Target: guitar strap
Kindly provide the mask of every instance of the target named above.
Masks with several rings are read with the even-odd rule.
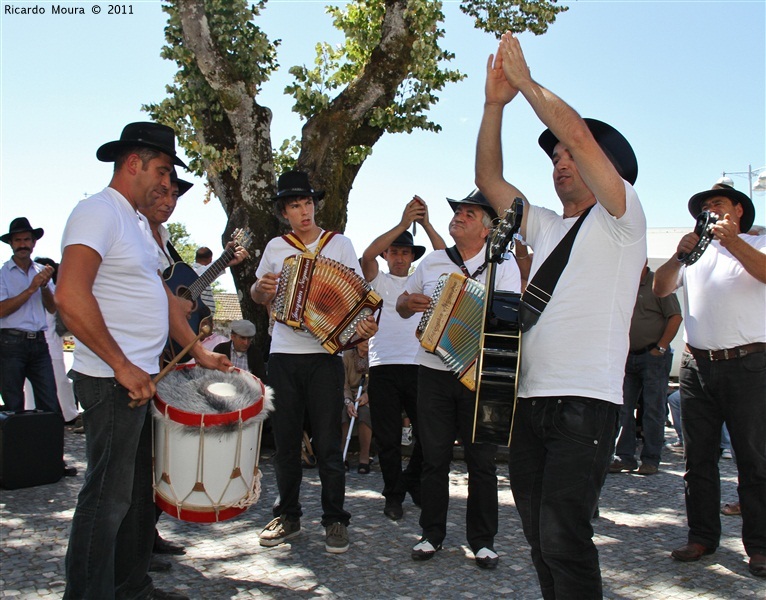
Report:
[[[337,234],[337,232],[331,231],[323,231],[320,236],[316,250],[312,253],[308,249],[298,237],[292,232],[282,236],[284,241],[298,250],[305,253],[313,254],[313,256],[319,255],[324,246]]]
[[[550,300],[560,277],[568,262],[576,236],[584,220],[594,205],[591,205],[581,214],[577,221],[548,256],[534,276],[522,295],[519,310],[519,315],[522,333],[528,331],[537,321]]]
[[[168,253],[174,262],[184,262],[183,259],[171,243],[169,240],[166,244],[166,246]]]
[[[487,261],[485,260],[473,274],[470,274],[455,244],[455,246],[444,249],[451,261],[458,266],[466,277],[473,279],[475,279],[484,272],[487,267]]]

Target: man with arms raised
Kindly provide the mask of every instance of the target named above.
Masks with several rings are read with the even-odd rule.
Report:
[[[686,267],[675,255],[658,269],[654,281],[654,292],[662,298],[683,285],[686,348],[683,354],[680,373],[681,411],[686,465],[685,482],[686,511],[689,529],[687,544],[673,550],[672,557],[678,561],[691,562],[713,553],[719,545],[721,533],[719,506],[720,499],[719,450],[722,424],[726,423],[736,457],[739,479],[738,489],[742,519],[742,541],[749,558],[749,571],[756,576],[766,578],[766,386],[766,235],[749,235],[755,216],[755,207],[748,196],[728,186],[720,186],[716,189],[702,191],[691,197],[687,207],[694,218],[704,210],[715,214],[719,220],[711,227],[713,238],[701,257]],[[693,231],[681,238],[677,251],[688,255],[700,239]]]
[[[68,328],[78,340],[72,370],[76,398],[83,408],[88,468],[74,515],[66,559],[67,584],[64,598],[186,598],[179,594],[157,590],[147,573],[154,540],[155,513],[152,492],[151,418],[146,404],[156,392],[152,377],[158,371],[159,357],[169,334],[184,347],[194,339],[182,306],[160,277],[157,250],[147,222],[138,210],[152,206],[169,187],[173,164],[184,166],[175,151],[174,130],[155,123],[131,123],[124,128],[120,139],[99,147],[97,159],[116,163],[109,187],[79,203],[70,216],[62,237],[62,257],[55,302]],[[210,352],[197,343],[190,352],[201,366],[227,370],[231,365],[225,357]]]
[[[380,330],[369,342],[369,395],[373,434],[376,441],[384,484],[383,495],[385,499],[384,515],[393,520],[399,520],[403,515],[402,503],[408,490],[416,505],[420,505],[420,484],[422,453],[417,424],[417,366],[414,361],[418,346],[415,330],[417,326],[417,319],[403,319],[396,311],[396,300],[404,290],[412,264],[425,253],[425,247],[414,245],[413,236],[408,230],[412,223],[421,223],[435,251],[447,245],[430,223],[426,203],[416,196],[406,206],[400,222],[393,228],[375,239],[364,252],[361,263],[364,276],[384,300]],[[414,444],[407,468],[402,472],[401,449],[402,409],[413,423]],[[377,259],[381,255],[388,265],[389,273],[380,272]]]
[[[468,472],[468,498],[466,514],[466,537],[479,567],[491,569],[498,565],[498,556],[493,546],[498,526],[498,504],[495,459],[496,445],[472,442],[476,400],[476,395],[451,372],[439,357],[419,346],[415,361],[418,365],[418,416],[423,456],[421,484],[423,489],[420,522],[423,536],[410,552],[413,560],[429,560],[439,551],[446,536],[449,495],[449,472],[455,439],[461,438]],[[446,273],[458,273],[486,284],[486,241],[497,214],[478,190],[461,200],[447,200],[455,213],[448,227],[456,246],[445,250],[436,250],[423,259],[398,298],[396,308],[401,317],[408,319],[417,313],[427,310],[440,276]],[[520,291],[520,275],[515,261],[505,261],[496,267],[495,290]]]
[[[587,599],[603,597],[600,570],[591,523],[611,455],[622,392],[624,368],[628,350],[628,332],[642,267],[646,259],[645,218],[633,186],[638,167],[630,145],[615,129],[597,120],[584,121],[571,107],[532,79],[517,38],[508,33],[503,36],[496,59],[490,56],[487,66],[484,113],[477,144],[476,183],[498,211],[507,208],[516,196],[525,199],[521,233],[534,252],[529,291],[541,266],[582,214],[587,212],[571,248],[571,255],[537,324],[522,335],[522,364],[509,461],[511,487],[545,599]],[[520,92],[547,128],[538,141],[553,162],[553,184],[563,208],[563,215],[529,204],[520,191],[503,179],[501,132],[503,110]]]

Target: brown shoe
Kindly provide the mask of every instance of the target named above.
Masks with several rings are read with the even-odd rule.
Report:
[[[613,473],[630,472],[635,470],[636,466],[627,464],[620,459],[616,459],[609,465],[609,473]]]
[[[734,502],[732,503],[725,503],[721,508],[721,513],[726,516],[736,516],[741,515],[741,509],[740,502]]]
[[[713,554],[715,550],[696,543],[689,543],[672,551],[671,556],[676,560],[683,562],[693,562],[698,560],[703,556]]]
[[[636,474],[643,475],[652,475],[658,473],[658,467],[650,464],[642,463],[638,469]]]
[[[759,554],[755,554],[750,558],[749,565],[749,569],[752,574],[758,577],[766,577],[766,555]]]

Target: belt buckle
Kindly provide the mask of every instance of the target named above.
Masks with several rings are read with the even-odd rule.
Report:
[[[708,358],[711,362],[717,360],[714,355],[714,351],[712,350],[707,350]]]
[[[37,332],[26,332],[26,339],[36,339],[37,335]]]

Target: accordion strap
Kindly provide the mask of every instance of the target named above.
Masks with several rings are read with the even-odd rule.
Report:
[[[445,251],[452,262],[458,266],[466,277],[473,279],[475,279],[484,272],[487,266],[487,261],[485,260],[479,268],[471,275],[468,270],[456,246],[456,245],[445,249]]]
[[[324,246],[335,236],[337,232],[331,231],[323,231],[320,236],[318,245],[315,251],[311,253],[303,242],[292,232],[282,236],[283,240],[300,251],[311,254],[315,256],[319,255]]]

